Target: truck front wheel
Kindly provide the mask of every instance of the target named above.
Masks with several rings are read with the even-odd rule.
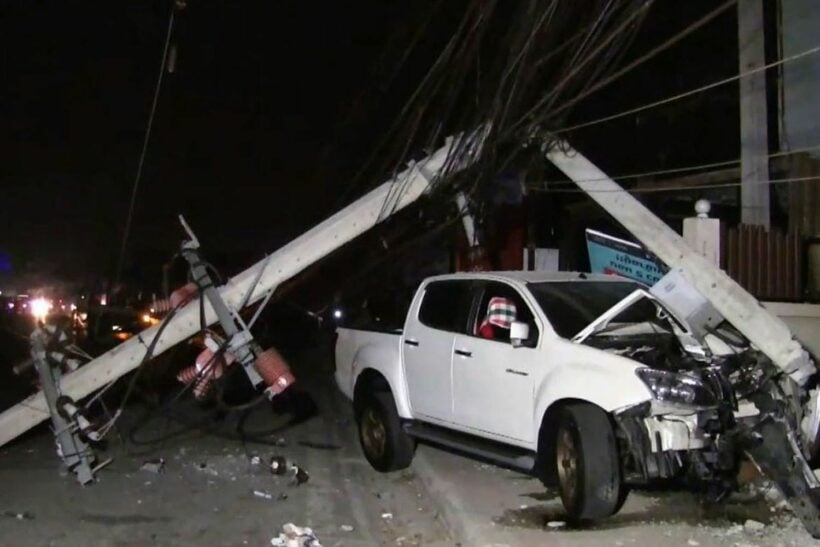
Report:
[[[618,511],[623,503],[627,492],[621,480],[621,471],[615,435],[609,419],[602,409],[587,403],[566,404],[560,411],[555,441],[555,459],[560,493],[563,504],[570,518],[577,521],[588,521],[607,517]]]
[[[413,458],[415,446],[413,439],[406,434],[402,428],[392,395],[389,391],[379,391],[374,393],[369,393],[362,396],[362,400],[358,402],[356,416],[358,427],[360,443],[366,458],[373,468],[382,472],[387,472],[403,469],[409,466]]]

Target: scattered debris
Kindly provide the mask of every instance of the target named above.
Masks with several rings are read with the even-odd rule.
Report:
[[[748,519],[744,524],[743,528],[748,532],[758,532],[762,531],[765,527],[763,523],[752,519]]]
[[[564,521],[549,521],[546,525],[550,528],[561,528],[566,526],[566,522]]]
[[[305,447],[323,450],[338,450],[342,448],[340,445],[318,442],[307,440],[299,440],[298,444]]]
[[[292,485],[297,486],[306,483],[309,479],[309,474],[303,469],[299,467],[294,465],[291,469],[293,476]]]
[[[340,526],[340,529],[345,532],[351,532],[354,530],[354,526],[345,524]]]
[[[208,466],[208,464],[204,462],[201,462],[195,466],[199,471],[203,472],[212,476],[219,476],[219,472],[215,469]]]
[[[261,464],[261,459],[260,457],[255,455],[250,460],[251,465],[252,465],[256,466]]]
[[[287,471],[288,463],[285,457],[279,456],[273,456],[270,461],[270,468],[272,473],[276,475],[284,475]]]
[[[146,460],[140,468],[140,470],[157,474],[163,472],[165,463],[165,458],[156,458],[158,459]]]
[[[288,522],[288,524],[283,525],[281,534],[277,537],[272,538],[270,543],[274,547],[320,547],[322,546],[310,527],[300,527]]]
[[[7,517],[12,518],[19,520],[32,520],[35,518],[33,513],[26,511],[20,513],[12,511],[3,511],[2,515]]]
[[[700,545],[700,543],[699,542],[695,540],[690,538],[687,542],[688,545],[694,547],[696,547]]]
[[[393,514],[389,512],[386,512],[381,514],[381,518],[385,520],[392,520],[393,518]]]
[[[273,498],[272,494],[269,493],[264,491],[258,490],[253,490],[253,495],[257,497],[269,500],[272,500]]]
[[[270,461],[270,469],[273,474],[278,475],[285,475],[289,473],[291,474],[293,478],[291,484],[295,486],[303,484],[309,480],[309,474],[302,468],[290,462],[285,458],[281,456],[273,456]]]

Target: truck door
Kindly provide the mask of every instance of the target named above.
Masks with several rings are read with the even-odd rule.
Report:
[[[442,280],[433,281],[422,287],[409,312],[403,335],[403,362],[411,407],[414,418],[452,423],[452,380],[451,371],[454,337],[457,331],[463,332],[471,301],[470,280]]]
[[[540,352],[536,348],[539,341],[539,329],[531,310],[517,290],[511,286],[501,282],[488,282],[475,288],[476,303],[468,329],[468,333],[456,335],[454,341],[453,372],[454,422],[465,430],[488,433],[525,442],[533,442],[533,421],[534,379],[539,366],[543,366]],[[490,300],[495,297],[504,299],[515,308],[515,320],[530,324],[530,337],[525,347],[513,347],[509,340],[509,329],[495,328],[493,338],[482,337],[479,333],[486,318]]]

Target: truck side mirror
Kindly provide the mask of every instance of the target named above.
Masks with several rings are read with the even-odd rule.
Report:
[[[510,342],[513,347],[519,347],[523,346],[525,341],[529,338],[529,326],[527,323],[516,321],[512,321],[510,329]]]

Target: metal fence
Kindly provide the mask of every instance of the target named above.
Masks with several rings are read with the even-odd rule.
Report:
[[[759,299],[764,300],[797,301],[801,300],[803,293],[802,243],[800,235],[793,233],[785,234],[776,230],[768,231],[761,226],[747,225],[739,225],[726,230],[724,251],[722,255],[722,265],[729,275],[749,292]]]

